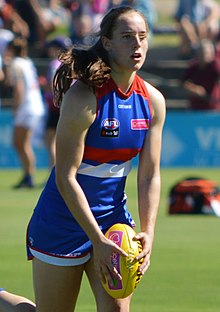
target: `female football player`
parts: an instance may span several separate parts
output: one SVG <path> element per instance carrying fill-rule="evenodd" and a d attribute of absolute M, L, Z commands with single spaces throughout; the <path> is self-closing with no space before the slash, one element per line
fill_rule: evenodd
<path fill-rule="evenodd" d="M 72 48 L 67 52 L 60 55 L 60 60 L 63 64 L 58 70 L 54 78 L 54 92 L 56 105 L 61 105 L 61 114 L 57 130 L 56 153 L 56 164 L 42 193 L 30 221 L 27 232 L 28 257 L 32 260 L 35 298 L 37 312 L 69 312 L 74 310 L 81 284 L 83 273 L 87 275 L 99 312 L 129 311 L 131 296 L 123 299 L 114 299 L 105 292 L 101 282 L 112 282 L 112 277 L 120 280 L 121 276 L 111 262 L 111 253 L 116 252 L 125 257 L 127 253 L 103 235 L 114 223 L 124 223 L 134 227 L 135 223 L 126 206 L 125 184 L 127 176 L 131 169 L 131 159 L 139 154 L 137 185 L 138 189 L 138 208 L 140 223 L 140 231 L 136 236 L 142 243 L 143 250 L 136 259 L 144 259 L 139 268 L 141 275 L 145 273 L 149 266 L 160 196 L 160 162 L 162 131 L 165 118 L 165 101 L 160 92 L 136 74 L 144 63 L 148 47 L 148 24 L 143 14 L 131 7 L 118 7 L 109 11 L 103 19 L 100 28 L 100 36 L 94 45 L 88 49 Z M 0 310 L 1 311 L 17 311 L 12 306 L 17 308 L 23 305 L 23 311 L 33 311 L 35 305 L 4 291 L 0 292 L 2 302 L 11 307 Z M 75 78 L 77 83 L 71 84 Z"/>

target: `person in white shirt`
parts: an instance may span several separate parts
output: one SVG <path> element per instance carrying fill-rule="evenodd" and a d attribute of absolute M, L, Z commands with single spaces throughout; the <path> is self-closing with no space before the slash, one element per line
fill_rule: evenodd
<path fill-rule="evenodd" d="M 27 187 L 30 188 L 34 187 L 33 177 L 35 169 L 35 157 L 31 140 L 34 129 L 40 124 L 45 112 L 45 106 L 42 97 L 37 73 L 35 65 L 27 55 L 27 41 L 23 38 L 16 38 L 9 43 L 5 52 L 5 62 L 9 67 L 10 81 L 12 89 L 14 120 L 14 124 L 13 143 L 22 165 L 23 175 L 19 183 L 15 185 L 15 188 Z"/>

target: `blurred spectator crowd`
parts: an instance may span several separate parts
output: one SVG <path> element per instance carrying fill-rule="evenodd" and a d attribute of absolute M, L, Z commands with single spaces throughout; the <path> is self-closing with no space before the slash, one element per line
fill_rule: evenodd
<path fill-rule="evenodd" d="M 59 31 L 66 30 L 66 34 L 75 43 L 89 43 L 87 36 L 89 33 L 98 31 L 100 21 L 104 14 L 111 8 L 120 5 L 130 5 L 138 8 L 146 15 L 150 28 L 152 28 L 156 17 L 154 5 L 152 1 L 141 0 L 137 1 L 129 0 L 126 1 L 122 0 L 83 0 L 79 1 L 69 0 L 0 0 L 0 26 L 1 30 L 0 35 L 1 39 L 1 54 L 5 44 L 14 36 L 20 36 L 28 40 L 30 55 L 37 56 L 41 53 L 47 39 L 59 30 Z"/>
<path fill-rule="evenodd" d="M 160 16 L 156 10 L 164 5 L 163 1 L 145 0 L 0 0 L 0 88 L 0 98 L 7 96 L 7 89 L 10 94 L 10 81 L 7 68 L 10 62 L 8 55 L 4 52 L 9 42 L 18 37 L 26 41 L 28 46 L 28 56 L 34 59 L 51 58 L 51 44 L 58 50 L 67 48 L 73 44 L 84 44 L 89 45 L 95 42 L 95 35 L 99 30 L 99 23 L 105 13 L 112 8 L 121 5 L 129 5 L 143 12 L 147 19 L 150 31 L 149 38 L 152 38 L 158 31 L 161 33 L 170 31 L 170 27 L 158 29 L 159 20 Z M 173 31 L 177 34 L 179 41 L 178 55 L 180 60 L 189 60 L 194 58 L 198 60 L 198 50 L 201 51 L 201 47 L 208 46 L 202 44 L 203 39 L 209 40 L 213 45 L 216 52 L 215 57 L 219 59 L 220 52 L 220 5 L 218 0 L 175 0 L 172 10 L 172 14 L 169 16 Z M 43 91 L 45 91 L 45 86 L 48 75 L 45 69 L 45 77 L 40 77 L 40 81 Z M 183 88 L 187 88 L 188 84 L 183 84 Z M 200 65 L 201 63 L 201 52 L 200 54 Z"/>
<path fill-rule="evenodd" d="M 99 30 L 99 23 L 105 13 L 112 8 L 121 5 L 129 5 L 143 12 L 147 19 L 149 26 L 149 38 L 152 38 L 158 31 L 161 33 L 170 31 L 171 28 L 177 34 L 179 41 L 178 55 L 180 60 L 189 60 L 194 58 L 198 58 L 198 50 L 201 52 L 202 40 L 209 40 L 213 45 L 216 52 L 215 57 L 219 58 L 220 52 L 220 3 L 216 0 L 177 0 L 173 1 L 172 13 L 169 17 L 171 22 L 172 27 L 158 29 L 159 20 L 160 16 L 156 10 L 164 5 L 163 1 L 145 0 L 0 0 L 0 80 L 1 84 L 0 97 L 7 93 L 7 88 L 10 88 L 7 66 L 10 62 L 6 52 L 5 51 L 8 43 L 15 38 L 19 37 L 27 41 L 28 47 L 28 56 L 34 59 L 45 58 L 51 59 L 51 44 L 58 50 L 67 48 L 73 44 L 84 44 L 89 45 L 95 42 L 95 35 Z M 40 77 L 40 81 L 43 91 L 45 91 L 46 80 L 49 74 L 45 73 L 45 77 Z M 188 84 L 183 84 L 184 89 Z M 57 58 L 57 51 L 54 56 Z"/>
<path fill-rule="evenodd" d="M 9 42 L 18 37 L 26 41 L 28 45 L 28 56 L 35 59 L 44 58 L 51 58 L 50 50 L 51 42 L 58 50 L 67 48 L 73 44 L 84 44 L 88 45 L 93 43 L 95 39 L 95 35 L 99 30 L 99 23 L 105 13 L 112 8 L 121 5 L 129 5 L 141 10 L 146 15 L 151 33 L 156 19 L 156 11 L 152 0 L 82 0 L 78 1 L 72 0 L 0 0 L 0 80 L 5 82 L 1 87 L 0 98 L 7 93 L 9 79 L 6 77 L 7 69 L 5 69 L 9 63 L 9 59 L 5 51 Z M 41 76 L 41 82 L 43 81 Z"/>

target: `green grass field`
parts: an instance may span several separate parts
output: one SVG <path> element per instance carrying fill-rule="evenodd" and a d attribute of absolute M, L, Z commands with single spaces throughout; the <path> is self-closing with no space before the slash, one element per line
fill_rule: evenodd
<path fill-rule="evenodd" d="M 162 169 L 162 193 L 155 240 L 150 269 L 142 279 L 134 295 L 131 307 L 131 312 L 218 312 L 220 305 L 220 247 L 220 219 L 213 216 L 168 216 L 167 211 L 167 197 L 170 186 L 179 180 L 188 176 L 197 175 L 215 180 L 220 184 L 220 173 L 218 168 L 210 169 L 187 169 Z M 41 190 L 40 187 L 34 190 L 12 190 L 11 186 L 19 180 L 20 171 L 10 170 L 0 170 L 0 238 L 1 242 L 0 255 L 0 286 L 8 290 L 28 297 L 33 300 L 31 269 L 31 263 L 26 261 L 25 246 L 25 236 L 26 226 Z M 82 286 L 76 312 L 95 312 L 95 306 L 93 298 L 86 279 L 85 279 Z M 139 228 L 136 202 L 136 193 L 135 189 L 136 173 L 134 169 L 127 183 L 128 204 Z M 39 170 L 37 174 L 37 182 L 41 185 L 47 177 L 47 171 Z"/>

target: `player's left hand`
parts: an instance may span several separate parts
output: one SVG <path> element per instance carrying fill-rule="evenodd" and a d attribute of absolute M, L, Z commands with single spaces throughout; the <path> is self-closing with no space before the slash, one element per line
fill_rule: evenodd
<path fill-rule="evenodd" d="M 143 275 L 148 269 L 150 265 L 150 256 L 151 256 L 153 240 L 152 239 L 150 236 L 143 232 L 139 232 L 141 233 L 137 233 L 133 240 L 140 240 L 140 241 L 142 245 L 142 252 L 135 258 L 138 260 L 142 259 L 143 257 L 143 261 L 139 268 L 140 273 Z"/>

